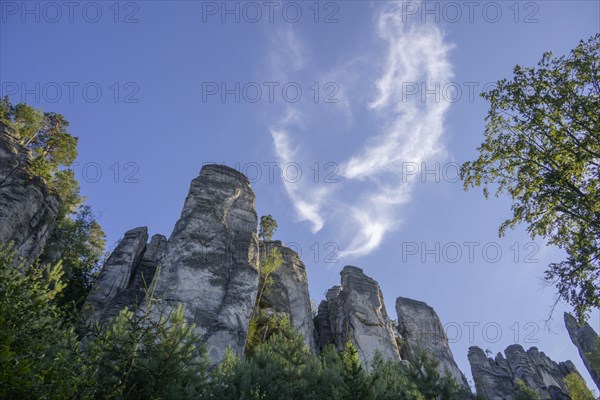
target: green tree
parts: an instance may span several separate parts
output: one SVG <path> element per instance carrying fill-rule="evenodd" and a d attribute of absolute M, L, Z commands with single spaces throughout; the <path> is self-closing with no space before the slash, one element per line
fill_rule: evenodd
<path fill-rule="evenodd" d="M 292 399 L 299 400 L 318 399 L 317 394 L 320 371 L 320 364 L 316 356 L 310 354 L 302 336 L 289 326 L 281 332 L 270 337 L 267 342 L 259 345 L 252 357 L 241 360 L 235 363 L 235 358 L 230 356 L 225 367 L 213 374 L 209 388 L 204 395 L 206 399 L 260 399 L 269 400 Z"/>
<path fill-rule="evenodd" d="M 113 319 L 103 326 L 96 325 L 92 330 L 90 339 L 86 344 L 86 350 L 96 383 L 95 397 L 105 399 L 196 399 L 202 394 L 206 386 L 208 362 L 205 349 L 193 324 L 188 324 L 185 319 L 183 306 L 179 306 L 167 313 L 160 313 L 158 321 L 150 316 L 151 303 L 148 299 L 144 313 L 136 313 L 124 309 Z"/>
<path fill-rule="evenodd" d="M 384 361 L 382 357 L 377 355 L 373 362 L 371 376 L 372 382 L 371 399 L 376 400 L 394 400 L 398 399 L 423 400 L 428 400 L 420 391 L 415 381 L 410 378 L 407 368 L 400 363 L 391 361 Z"/>
<path fill-rule="evenodd" d="M 247 338 L 244 353 L 247 357 L 251 357 L 259 346 L 267 342 L 272 337 L 278 334 L 283 334 L 291 329 L 291 324 L 286 315 L 279 316 L 277 315 L 268 315 L 263 311 L 257 311 L 250 319 L 247 334 Z"/>
<path fill-rule="evenodd" d="M 221 399 L 225 400 L 228 394 L 237 390 L 237 381 L 240 365 L 243 361 L 232 349 L 230 346 L 226 350 L 223 361 L 214 368 L 210 373 L 210 378 L 203 393 L 202 399 Z"/>
<path fill-rule="evenodd" d="M 61 201 L 55 228 L 45 247 L 41 258 L 43 262 L 53 265 L 61 259 L 63 267 L 63 281 L 67 284 L 57 297 L 62 305 L 70 304 L 78 308 L 85 299 L 92 283 L 95 270 L 99 268 L 99 264 L 105 243 L 105 235 L 96 220 L 89 206 L 82 205 L 84 199 L 79 194 L 79 185 L 71 168 L 77 154 L 77 139 L 67 132 L 68 123 L 62 115 L 51 112 L 43 112 L 23 103 L 12 105 L 7 96 L 0 101 L 0 120 L 26 149 L 30 152 L 30 163 L 19 166 L 27 171 L 32 179 L 42 179 L 48 186 L 50 190 Z"/>
<path fill-rule="evenodd" d="M 317 399 L 331 399 L 338 400 L 342 399 L 345 392 L 344 373 L 345 366 L 340 352 L 331 343 L 322 349 L 320 355 L 320 372 L 319 383 L 317 391 Z"/>
<path fill-rule="evenodd" d="M 412 361 L 408 371 L 410 381 L 414 382 L 420 393 L 427 399 L 462 400 L 472 398 L 472 393 L 461 388 L 458 384 L 449 374 L 441 375 L 438 370 L 438 365 L 437 361 L 433 359 L 426 352 L 422 350 L 418 352 L 418 357 Z"/>
<path fill-rule="evenodd" d="M 160 398 L 195 399 L 200 397 L 206 388 L 207 369 L 206 352 L 194 327 L 185 321 L 183 308 L 179 307 L 159 316 L 158 321 L 150 317 L 152 295 L 148 295 L 145 313 L 134 313 L 125 309 L 116 317 L 102 326 L 96 325 L 90 332 L 85 332 L 84 341 L 80 341 L 72 321 L 65 317 L 65 312 L 56 302 L 65 285 L 62 279 L 62 267 L 60 263 L 56 265 L 31 266 L 20 263 L 14 264 L 14 254 L 4 247 L 0 249 L 0 349 L 0 399 L 121 399 Z"/>
<path fill-rule="evenodd" d="M 515 400 L 540 400 L 540 395 L 538 390 L 535 390 L 528 387 L 523 380 L 517 378 L 516 383 L 517 386 L 515 394 Z"/>
<path fill-rule="evenodd" d="M 62 270 L 61 265 L 30 268 L 22 263 L 13 264 L 14 254 L 4 246 L 0 250 L 0 333 L 0 399 L 55 399 L 90 398 L 93 391 L 93 382 L 89 377 L 87 365 L 80 349 L 78 338 L 72 325 L 65 323 L 64 311 L 56 305 L 56 300 L 64 286 L 61 280 Z"/>
<path fill-rule="evenodd" d="M 478 149 L 479 157 L 474 161 L 463 164 L 461 171 L 465 189 L 484 186 L 484 195 L 488 197 L 488 186 L 495 185 L 497 195 L 508 193 L 513 201 L 511 218 L 501 224 L 499 234 L 524 222 L 532 238 L 543 237 L 551 244 L 565 250 L 567 255 L 565 260 L 551 264 L 546 272 L 546 281 L 556 283 L 560 297 L 571 304 L 580 320 L 585 318 L 589 309 L 600 306 L 599 286 L 600 282 L 600 138 L 600 33 L 573 49 L 569 56 L 553 57 L 551 53 L 545 53 L 536 68 L 515 67 L 513 79 L 497 81 L 497 87 L 481 95 L 490 102 L 484 141 Z"/>
<path fill-rule="evenodd" d="M 262 301 L 263 297 L 274 283 L 273 274 L 279 269 L 283 262 L 283 258 L 280 252 L 277 248 L 272 248 L 266 255 L 264 260 L 259 267 L 259 276 L 258 291 L 253 312 L 250 317 L 245 348 L 245 354 L 250 357 L 259 345 L 265 343 L 271 336 L 280 332 L 288 327 L 289 321 L 285 316 L 267 315 L 260 307 L 265 306 Z M 260 243 L 261 249 L 267 245 Z"/>
<path fill-rule="evenodd" d="M 254 353 L 243 360 L 232 353 L 228 352 L 223 363 L 212 371 L 211 378 L 203 398 L 208 399 L 276 399 L 289 398 L 297 400 L 349 400 L 353 399 L 386 400 L 464 400 L 474 398 L 470 391 L 463 391 L 448 375 L 440 377 L 435 363 L 425 357 L 408 367 L 398 361 L 385 361 L 377 354 L 370 367 L 370 371 L 366 371 L 361 365 L 356 348 L 349 342 L 342 352 L 331 345 L 326 346 L 319 355 L 310 354 L 302 336 L 297 333 L 290 324 L 286 324 L 281 330 L 258 345 Z"/>
<path fill-rule="evenodd" d="M 73 311 L 80 309 L 92 286 L 96 272 L 99 270 L 104 251 L 105 241 L 106 236 L 94 216 L 90 206 L 85 205 L 78 207 L 74 215 L 65 217 L 58 221 L 53 233 L 45 247 L 41 260 L 52 264 L 61 259 L 64 273 L 63 280 L 65 287 L 58 298 L 61 305 L 70 307 Z"/>
<path fill-rule="evenodd" d="M 278 226 L 276 220 L 270 215 L 265 216 L 261 216 L 260 220 L 259 229 L 259 235 L 263 241 L 270 241 L 272 238 L 274 233 Z"/>
<path fill-rule="evenodd" d="M 367 373 L 365 371 L 362 366 L 358 356 L 358 352 L 354 345 L 349 341 L 347 341 L 342 357 L 344 368 L 342 374 L 344 384 L 342 394 L 342 399 L 347 400 L 360 400 L 368 398 L 370 387 Z"/>
<path fill-rule="evenodd" d="M 263 296 L 268 289 L 274 284 L 273 275 L 281 266 L 283 262 L 283 258 L 280 252 L 277 248 L 272 248 L 266 256 L 264 262 L 259 267 L 259 282 L 257 299 L 256 304 L 256 308 L 258 311 Z"/>
<path fill-rule="evenodd" d="M 60 217 L 69 214 L 82 200 L 79 194 L 79 186 L 74 177 L 71 167 L 77 155 L 77 147 L 78 139 L 67 132 L 68 122 L 63 115 L 52 112 L 43 112 L 23 103 L 13 106 L 7 96 L 0 101 L 0 121 L 12 128 L 23 146 L 31 152 L 31 159 L 27 166 L 22 166 L 34 177 L 42 178 L 53 193 L 57 195 L 61 201 Z"/>
<path fill-rule="evenodd" d="M 7 125 L 12 126 L 15 130 L 18 136 L 23 142 L 24 145 L 29 139 L 34 138 L 36 134 L 42 125 L 43 115 L 42 111 L 34 108 L 23 103 L 18 104 L 14 106 L 9 99 L 7 95 L 0 102 L 0 121 Z"/>
<path fill-rule="evenodd" d="M 595 400 L 595 398 L 580 375 L 576 373 L 571 373 L 564 378 L 564 382 L 567 387 L 569 395 L 571 398 L 571 400 Z"/>

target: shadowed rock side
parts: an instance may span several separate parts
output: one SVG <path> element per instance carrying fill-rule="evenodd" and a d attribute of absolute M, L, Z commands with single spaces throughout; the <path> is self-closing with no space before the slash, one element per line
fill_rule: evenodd
<path fill-rule="evenodd" d="M 50 194 L 46 185 L 40 178 L 31 176 L 25 171 L 31 159 L 29 151 L 20 144 L 7 125 L 0 122 L 0 243 L 14 243 L 16 255 L 21 257 L 28 263 L 33 262 L 41 253 L 54 228 L 59 208 L 59 202 L 57 198 Z"/>
<path fill-rule="evenodd" d="M 145 248 L 141 257 L 134 268 L 134 273 L 126 289 L 120 292 L 106 308 L 104 314 L 104 318 L 111 317 L 117 315 L 121 309 L 128 307 L 133 310 L 137 310 L 146 303 L 147 294 L 151 294 L 152 288 L 152 284 L 155 274 L 159 272 L 159 266 L 160 258 L 166 246 L 167 241 L 165 235 L 153 235 L 149 243 Z"/>
<path fill-rule="evenodd" d="M 327 291 L 325 300 L 321 301 L 319 305 L 317 314 L 314 318 L 314 322 L 318 349 L 322 351 L 324 347 L 330 344 L 336 345 L 330 320 L 331 317 L 330 312 L 330 304 L 337 299 L 341 286 L 334 286 Z"/>
<path fill-rule="evenodd" d="M 215 363 L 222 360 L 228 345 L 238 354 L 242 354 L 245 344 L 249 319 L 256 298 L 258 285 L 258 260 L 257 215 L 255 209 L 255 196 L 246 177 L 234 169 L 217 165 L 209 165 L 202 168 L 200 176 L 193 180 L 180 217 L 168 242 L 161 261 L 161 274 L 156 283 L 155 295 L 158 299 L 159 310 L 184 304 L 186 318 L 200 330 L 207 346 L 209 358 Z"/>
<path fill-rule="evenodd" d="M 573 343 L 577 348 L 582 359 L 585 365 L 596 385 L 600 390 L 600 371 L 591 364 L 590 354 L 596 352 L 598 339 L 598 335 L 588 323 L 579 326 L 576 319 L 570 313 L 564 313 L 564 319 L 566 328 Z"/>
<path fill-rule="evenodd" d="M 383 295 L 376 281 L 365 275 L 361 269 L 353 266 L 345 266 L 341 273 L 341 286 L 330 289 L 327 293 L 326 305 L 319 306 L 319 314 L 324 313 L 316 317 L 321 348 L 330 340 L 339 349 L 343 349 L 347 341 L 351 341 L 355 346 L 363 365 L 368 369 L 377 351 L 386 360 L 400 360 L 400 357 L 390 321 L 384 304 Z M 329 324 L 329 330 L 327 330 L 327 320 Z"/>
<path fill-rule="evenodd" d="M 513 400 L 517 390 L 517 379 L 522 380 L 528 388 L 539 390 L 541 400 L 571 400 L 563 380 L 570 373 L 578 373 L 575 367 L 571 361 L 557 363 L 553 361 L 542 352 L 539 352 L 537 348 L 533 347 L 526 351 L 519 345 L 515 344 L 507 347 L 505 351 L 506 359 L 501 353 L 497 354 L 494 360 L 487 357 L 482 349 L 475 347 L 469 347 L 468 357 L 478 394 L 489 400 Z"/>
<path fill-rule="evenodd" d="M 314 330 L 306 270 L 305 266 L 295 251 L 285 246 L 279 241 L 270 241 L 261 244 L 261 264 L 265 259 L 266 255 L 273 249 L 277 249 L 282 255 L 283 261 L 279 269 L 272 274 L 273 284 L 263 293 L 260 306 L 262 310 L 278 313 L 284 313 L 289 317 L 292 324 L 304 338 L 311 352 L 316 352 L 316 347 L 314 335 Z"/>
<path fill-rule="evenodd" d="M 166 238 L 162 235 L 154 235 L 147 246 L 148 235 L 146 227 L 139 227 L 126 232 L 124 236 L 106 261 L 92 290 L 83 308 L 85 318 L 88 323 L 100 322 L 118 314 L 121 309 L 127 307 L 134 310 L 145 301 L 146 294 L 146 288 L 150 286 L 157 268 L 158 261 L 166 243 Z"/>
<path fill-rule="evenodd" d="M 424 351 L 439 363 L 438 368 L 442 376 L 447 373 L 459 384 L 468 390 L 469 386 L 467 380 L 456 364 L 440 319 L 432 307 L 423 302 L 401 297 L 396 299 L 396 309 L 398 320 L 398 333 L 402 336 L 404 343 L 401 348 L 401 354 L 402 358 L 412 362 L 419 358 L 419 351 Z"/>

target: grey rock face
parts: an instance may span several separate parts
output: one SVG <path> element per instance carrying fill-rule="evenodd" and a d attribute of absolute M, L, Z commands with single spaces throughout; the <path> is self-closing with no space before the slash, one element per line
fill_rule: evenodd
<path fill-rule="evenodd" d="M 577 348 L 582 359 L 585 365 L 596 385 L 600 390 L 600 370 L 594 368 L 591 362 L 590 354 L 596 351 L 596 346 L 598 339 L 598 335 L 588 323 L 585 323 L 580 327 L 576 319 L 570 313 L 564 313 L 564 319 L 566 328 L 573 343 Z"/>
<path fill-rule="evenodd" d="M 338 349 L 343 349 L 347 341 L 351 341 L 356 348 L 363 365 L 368 369 L 377 352 L 386 360 L 400 360 L 400 357 L 391 324 L 384 304 L 383 295 L 376 281 L 364 274 L 362 269 L 352 266 L 345 266 L 341 273 L 341 286 L 330 289 L 327 294 L 326 304 L 319 307 L 319 314 L 317 318 L 319 330 L 320 346 L 324 345 L 326 340 L 332 340 Z M 329 324 L 329 330 L 327 330 L 327 320 Z"/>
<path fill-rule="evenodd" d="M 134 302 L 124 301 L 123 294 L 131 286 L 145 251 L 148 235 L 146 227 L 139 227 L 126 232 L 124 236 L 106 261 L 83 308 L 84 315 L 87 323 L 99 322 L 117 314 L 120 308 L 117 310 L 116 300 L 122 300 L 123 307 L 133 306 Z"/>
<path fill-rule="evenodd" d="M 527 387 L 538 391 L 542 400 L 570 400 L 568 392 L 563 380 L 569 373 L 578 373 L 574 365 L 570 361 L 558 363 L 554 362 L 542 352 L 539 352 L 537 348 L 533 347 L 526 351 L 518 344 L 507 346 L 505 351 L 506 359 L 499 353 L 494 360 L 487 358 L 482 349 L 473 346 L 469 350 L 468 357 L 478 393 L 482 395 L 489 400 L 512 400 L 516 394 L 517 388 L 516 383 L 518 379 L 523 381 Z"/>
<path fill-rule="evenodd" d="M 512 400 L 515 392 L 512 372 L 502 354 L 498 353 L 495 360 L 487 357 L 482 349 L 474 346 L 469 348 L 468 357 L 474 381 L 478 394 L 482 394 L 487 400 Z"/>
<path fill-rule="evenodd" d="M 153 287 L 152 284 L 156 273 L 160 274 L 159 267 L 160 258 L 167 242 L 166 237 L 162 235 L 153 235 L 148 245 L 146 245 L 141 257 L 134 267 L 134 272 L 125 290 L 121 291 L 108 305 L 104 313 L 104 318 L 106 318 L 117 315 L 121 309 L 127 307 L 133 310 L 137 310 L 146 303 L 147 295 L 151 295 Z"/>
<path fill-rule="evenodd" d="M 507 362 L 513 374 L 514 378 L 520 379 L 529 387 L 534 388 L 538 388 L 542 386 L 542 380 L 538 375 L 534 365 L 529 358 L 522 346 L 514 344 L 509 346 L 505 349 L 505 354 Z"/>
<path fill-rule="evenodd" d="M 537 388 L 540 392 L 541 399 L 551 399 L 556 400 L 569 399 L 568 392 L 563 380 L 570 372 L 577 372 L 574 366 L 571 362 L 562 363 L 556 363 L 535 347 L 531 347 L 526 353 L 520 345 L 510 345 L 505 351 L 507 361 L 513 373 L 514 377 L 524 381 L 529 388 Z"/>
<path fill-rule="evenodd" d="M 255 197 L 247 178 L 236 170 L 224 166 L 208 165 L 203 168 L 199 177 L 193 180 L 180 217 L 167 244 L 161 260 L 161 273 L 156 282 L 156 296 L 159 300 L 157 310 L 164 310 L 181 304 L 185 306 L 186 318 L 190 323 L 195 323 L 207 345 L 209 358 L 215 363 L 221 361 L 228 346 L 239 354 L 243 353 L 249 320 L 257 294 L 259 254 L 257 232 L 257 215 L 255 209 Z"/>
<path fill-rule="evenodd" d="M 261 264 L 265 259 L 267 254 L 273 249 L 277 249 L 283 257 L 282 265 L 272 274 L 273 284 L 262 295 L 260 307 L 265 310 L 271 310 L 278 314 L 283 313 L 288 315 L 292 324 L 304 338 L 311 352 L 315 353 L 316 349 L 314 334 L 314 328 L 305 266 L 295 251 L 285 246 L 279 241 L 269 241 L 261 245 Z"/>
<path fill-rule="evenodd" d="M 13 243 L 17 256 L 21 257 L 28 263 L 33 262 L 41 253 L 54 228 L 59 208 L 59 200 L 50 194 L 45 183 L 36 177 L 32 177 L 25 171 L 30 161 L 30 154 L 18 141 L 11 132 L 9 127 L 0 122 L 0 243 Z"/>
<path fill-rule="evenodd" d="M 318 312 L 314 319 L 315 328 L 317 340 L 317 345 L 320 351 L 329 344 L 336 345 L 330 320 L 331 319 L 330 306 L 338 297 L 341 286 L 334 286 L 327 291 L 326 296 L 326 300 L 321 301 L 318 307 Z"/>
<path fill-rule="evenodd" d="M 402 336 L 404 343 L 401 349 L 401 354 L 402 358 L 412 362 L 418 358 L 420 351 L 424 351 L 439 363 L 438 370 L 442 376 L 448 372 L 452 378 L 465 389 L 469 388 L 468 383 L 464 375 L 457 366 L 449 346 L 448 340 L 441 322 L 438 316 L 432 307 L 423 302 L 401 297 L 396 299 L 396 309 L 398 320 L 398 333 Z"/>

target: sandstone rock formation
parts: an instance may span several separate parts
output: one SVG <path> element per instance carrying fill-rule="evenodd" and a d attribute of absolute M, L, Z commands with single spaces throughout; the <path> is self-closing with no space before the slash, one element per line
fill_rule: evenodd
<path fill-rule="evenodd" d="M 321 350 L 326 346 L 330 344 L 335 346 L 336 345 L 330 320 L 331 319 L 330 306 L 338 297 L 341 286 L 334 286 L 327 291 L 325 300 L 321 301 L 318 307 L 318 312 L 314 319 L 315 330 L 318 348 Z"/>
<path fill-rule="evenodd" d="M 206 343 L 210 359 L 215 363 L 221 360 L 228 346 L 241 355 L 245 345 L 249 319 L 256 301 L 260 253 L 257 235 L 257 217 L 254 205 L 255 197 L 247 178 L 236 170 L 224 166 L 209 165 L 193 180 L 180 217 L 169 240 L 161 235 L 154 235 L 148 244 L 148 228 L 140 227 L 128 231 L 107 260 L 84 306 L 84 316 L 89 323 L 115 316 L 124 307 L 140 311 L 144 308 L 147 289 L 154 287 L 154 296 L 158 301 L 151 311 L 157 313 L 179 305 L 185 306 L 186 319 L 196 325 Z M 287 314 L 313 352 L 331 343 L 341 350 L 349 340 L 355 345 L 364 366 L 368 369 L 377 352 L 386 360 L 401 360 L 394 332 L 387 313 L 379 285 L 359 268 L 347 265 L 341 272 L 341 285 L 332 287 L 319 306 L 318 315 L 312 320 L 305 266 L 295 252 L 278 242 L 266 242 L 264 252 L 276 247 L 283 255 L 283 266 L 273 274 L 274 285 L 265 295 L 261 306 L 274 312 Z M 60 204 L 40 178 L 30 176 L 27 170 L 31 157 L 8 127 L 0 121 L 0 243 L 13 243 L 17 254 L 30 263 L 40 256 L 54 228 Z M 489 400 L 514 399 L 517 378 L 539 391 L 542 399 L 568 399 L 562 378 L 576 370 L 572 362 L 556 363 L 535 348 L 526 351 L 517 344 L 505 349 L 506 359 L 500 352 L 493 361 L 480 348 L 470 347 L 468 357 L 479 392 Z M 466 379 L 455 363 L 439 318 L 433 309 L 423 302 L 398 297 L 396 304 L 398 332 L 405 340 L 401 355 L 408 360 L 414 359 L 419 348 L 423 349 L 437 361 L 441 372 L 448 372 L 460 384 L 466 387 Z M 600 387 L 600 372 L 592 367 L 589 355 L 595 349 L 598 336 L 589 325 L 578 326 L 572 315 L 565 314 L 566 326 L 596 384 Z"/>
<path fill-rule="evenodd" d="M 50 193 L 46 185 L 40 178 L 31 176 L 26 170 L 31 158 L 29 151 L 20 144 L 7 125 L 0 122 L 0 243 L 14 243 L 16 255 L 21 257 L 28 263 L 33 262 L 41 253 L 54 228 L 59 208 L 59 200 Z"/>
<path fill-rule="evenodd" d="M 318 335 L 320 339 L 320 348 L 324 345 L 326 340 L 331 340 L 336 347 L 342 349 L 347 341 L 351 341 L 356 348 L 363 365 L 368 369 L 377 352 L 386 360 L 401 360 L 390 320 L 385 307 L 382 293 L 377 282 L 363 273 L 362 269 L 352 266 L 346 266 L 341 272 L 341 286 L 328 290 L 326 303 L 319 307 L 319 313 L 317 317 Z M 326 320 L 329 322 L 329 330 L 326 330 L 327 326 Z"/>
<path fill-rule="evenodd" d="M 570 400 L 568 392 L 563 380 L 569 373 L 578 373 L 573 363 L 569 361 L 557 363 L 548 358 L 543 352 L 539 352 L 537 348 L 533 347 L 526 351 L 518 343 L 507 347 L 505 351 L 506 359 L 501 353 L 497 354 L 494 360 L 486 356 L 482 349 L 475 347 L 469 347 L 468 357 L 478 394 L 489 400 L 513 400 L 517 389 L 516 383 L 519 378 L 529 387 L 538 391 L 542 400 Z"/>
<path fill-rule="evenodd" d="M 597 386 L 600 390 L 600 371 L 591 364 L 590 354 L 597 351 L 598 335 L 588 323 L 579 326 L 576 319 L 570 313 L 564 313 L 564 319 L 566 328 L 573 343 L 577 348 L 582 359 L 586 367 Z"/>
<path fill-rule="evenodd" d="M 501 353 L 496 354 L 495 360 L 487 357 L 483 350 L 478 347 L 474 346 L 469 348 L 468 354 L 468 358 L 477 392 L 488 400 L 512 400 L 515 391 L 513 377 L 512 373 L 508 364 Z"/>
<path fill-rule="evenodd" d="M 106 261 L 92 290 L 83 308 L 84 315 L 88 323 L 99 322 L 103 321 L 118 314 L 121 309 L 127 307 L 134 310 L 144 303 L 146 296 L 146 289 L 149 289 L 158 265 L 158 261 L 166 243 L 166 238 L 161 235 L 154 235 L 147 245 L 148 232 L 146 227 L 138 227 L 127 232 Z"/>
<path fill-rule="evenodd" d="M 255 196 L 247 178 L 236 170 L 221 165 L 208 165 L 203 168 L 199 176 L 193 180 L 180 217 L 166 246 L 161 261 L 161 272 L 156 284 L 155 296 L 159 299 L 157 310 L 164 310 L 181 304 L 185 306 L 186 319 L 191 323 L 195 323 L 207 345 L 209 358 L 215 363 L 221 360 L 229 345 L 237 354 L 242 354 L 245 344 L 249 319 L 257 295 L 259 254 L 257 231 L 257 215 L 255 209 Z"/>
<path fill-rule="evenodd" d="M 404 343 L 401 348 L 401 358 L 412 362 L 418 359 L 420 351 L 424 351 L 439 363 L 438 370 L 442 376 L 447 373 L 465 389 L 469 388 L 467 380 L 456 364 L 449 345 L 448 340 L 441 322 L 435 311 L 425 303 L 407 298 L 399 297 L 396 301 L 396 309 L 398 320 L 398 332 L 403 339 Z"/>
<path fill-rule="evenodd" d="M 316 352 L 316 347 L 314 335 L 314 328 L 305 266 L 295 251 L 285 246 L 279 241 L 269 241 L 261 244 L 261 264 L 265 259 L 267 254 L 273 249 L 278 250 L 282 256 L 283 260 L 282 265 L 272 274 L 273 284 L 263 293 L 260 306 L 263 310 L 287 314 L 292 324 L 304 338 L 312 353 Z"/>

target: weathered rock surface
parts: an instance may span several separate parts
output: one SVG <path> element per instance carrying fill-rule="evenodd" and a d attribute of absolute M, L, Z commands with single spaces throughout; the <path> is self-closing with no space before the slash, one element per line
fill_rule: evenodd
<path fill-rule="evenodd" d="M 149 243 L 145 248 L 140 259 L 134 267 L 134 272 L 125 290 L 121 291 L 110 303 L 107 307 L 104 313 L 104 318 L 112 317 L 118 314 L 121 309 L 127 307 L 133 310 L 137 310 L 146 303 L 147 295 L 152 295 L 152 284 L 155 274 L 159 272 L 159 266 L 160 258 L 167 242 L 166 237 L 162 235 L 153 235 Z"/>
<path fill-rule="evenodd" d="M 0 243 L 13 243 L 16 254 L 29 263 L 33 262 L 41 253 L 54 228 L 59 208 L 59 201 L 49 191 L 45 183 L 39 178 L 30 176 L 26 169 L 31 159 L 29 151 L 24 147 L 20 145 L 8 126 L 0 122 Z"/>
<path fill-rule="evenodd" d="M 304 338 L 311 352 L 315 353 L 316 349 L 314 334 L 314 327 L 305 265 L 301 260 L 296 252 L 285 246 L 279 241 L 268 241 L 260 245 L 261 263 L 265 260 L 267 254 L 274 249 L 279 251 L 283 259 L 281 266 L 272 274 L 273 284 L 265 290 L 262 295 L 260 307 L 264 310 L 271 310 L 278 314 L 284 313 L 288 316 L 292 324 Z"/>
<path fill-rule="evenodd" d="M 398 320 L 398 332 L 403 339 L 404 343 L 401 348 L 401 358 L 412 362 L 418 359 L 420 351 L 424 351 L 439 363 L 438 370 L 442 376 L 447 373 L 465 389 L 469 388 L 467 380 L 456 364 L 452 353 L 442 324 L 437 314 L 432 308 L 423 302 L 401 297 L 396 300 L 396 309 Z"/>
<path fill-rule="evenodd" d="M 83 310 L 85 318 L 88 323 L 100 322 L 116 314 L 120 310 L 116 310 L 115 299 L 120 298 L 123 307 L 134 306 L 134 302 L 123 301 L 123 293 L 131 287 L 131 283 L 134 279 L 143 255 L 146 249 L 148 234 L 146 227 L 139 227 L 126 232 L 124 236 L 106 261 L 84 305 Z"/>
<path fill-rule="evenodd" d="M 329 344 L 336 345 L 330 320 L 331 319 L 330 306 L 338 297 L 341 286 L 334 286 L 327 291 L 325 300 L 321 301 L 318 307 L 318 312 L 314 319 L 315 330 L 316 332 L 317 345 L 320 351 Z"/>
<path fill-rule="evenodd" d="M 512 400 L 514 395 L 515 387 L 514 389 L 513 375 L 508 364 L 501 353 L 498 353 L 495 360 L 487 357 L 483 350 L 478 347 L 474 346 L 469 348 L 468 357 L 475 385 L 478 393 L 488 400 Z"/>
<path fill-rule="evenodd" d="M 368 369 L 377 352 L 386 360 L 401 360 L 390 320 L 385 307 L 382 293 L 377 282 L 363 273 L 362 269 L 352 266 L 346 266 L 341 272 L 341 285 L 339 289 L 335 287 L 328 291 L 326 304 L 318 309 L 324 314 L 317 317 L 319 331 L 320 345 L 321 348 L 330 337 L 337 348 L 343 349 L 346 342 L 351 341 L 356 348 L 363 365 Z M 327 331 L 325 320 L 329 320 L 329 331 Z"/>
<path fill-rule="evenodd" d="M 570 313 L 564 313 L 564 319 L 566 328 L 573 343 L 577 348 L 582 359 L 585 365 L 596 385 L 600 390 L 600 370 L 593 367 L 590 358 L 590 354 L 596 351 L 598 339 L 598 335 L 588 323 L 579 326 L 576 319 Z"/>
<path fill-rule="evenodd" d="M 481 348 L 475 347 L 469 347 L 468 357 L 478 394 L 482 395 L 489 400 L 513 400 L 517 389 L 516 380 L 522 380 L 530 388 L 538 391 L 542 400 L 570 400 L 568 392 L 563 380 L 569 373 L 578 373 L 573 363 L 569 361 L 557 363 L 553 361 L 542 352 L 539 352 L 537 348 L 533 347 L 526 351 L 518 343 L 507 347 L 505 351 L 506 359 L 501 353 L 497 354 L 495 360 L 487 357 Z"/>
<path fill-rule="evenodd" d="M 193 180 L 180 217 L 168 242 L 161 260 L 161 272 L 156 284 L 155 296 L 159 299 L 157 310 L 164 310 L 181 304 L 185 306 L 186 319 L 191 323 L 195 323 L 207 345 L 209 358 L 215 363 L 221 361 L 228 346 L 239 354 L 243 353 L 249 320 L 257 294 L 259 256 L 257 230 L 257 215 L 255 209 L 255 196 L 247 178 L 236 170 L 221 165 L 209 165 L 202 168 L 200 176 Z"/>

